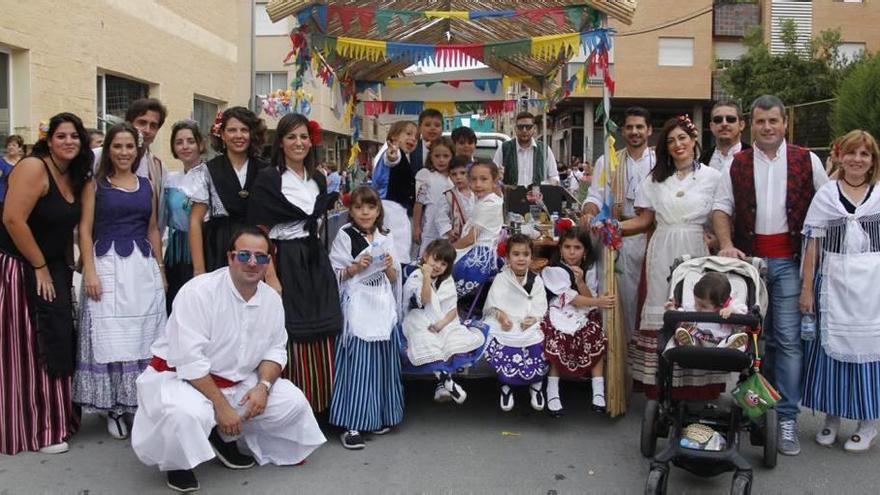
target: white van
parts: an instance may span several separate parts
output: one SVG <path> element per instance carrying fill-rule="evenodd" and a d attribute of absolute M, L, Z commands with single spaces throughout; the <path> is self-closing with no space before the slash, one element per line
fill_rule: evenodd
<path fill-rule="evenodd" d="M 489 161 L 492 161 L 496 152 L 504 142 L 508 141 L 512 138 L 504 133 L 488 132 L 475 132 L 477 138 L 477 142 L 475 152 L 475 157 Z M 451 137 L 451 132 L 448 131 L 443 133 L 443 137 Z"/>

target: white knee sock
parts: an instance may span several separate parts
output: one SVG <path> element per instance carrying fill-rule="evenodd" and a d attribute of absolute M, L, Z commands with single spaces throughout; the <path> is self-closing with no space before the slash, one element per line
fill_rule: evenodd
<path fill-rule="evenodd" d="M 593 377 L 591 381 L 592 385 L 592 404 L 598 406 L 602 407 L 606 406 L 605 397 L 604 381 L 604 377 Z"/>
<path fill-rule="evenodd" d="M 559 391 L 559 387 L 560 377 L 556 376 L 548 376 L 547 380 L 546 397 L 548 407 L 555 412 L 562 408 L 561 403 L 558 399 L 560 398 Z"/>

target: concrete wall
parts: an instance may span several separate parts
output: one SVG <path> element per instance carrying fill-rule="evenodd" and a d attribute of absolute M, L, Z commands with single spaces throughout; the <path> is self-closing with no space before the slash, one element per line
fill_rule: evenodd
<path fill-rule="evenodd" d="M 246 103 L 249 91 L 250 52 L 247 41 L 250 35 L 250 0 L 70 0 L 63 2 L 48 0 L 0 0 L 0 47 L 11 52 L 13 69 L 12 125 L 14 132 L 23 134 L 28 142 L 36 140 L 38 123 L 61 111 L 71 111 L 80 116 L 88 127 L 97 125 L 97 73 L 104 72 L 148 83 L 150 96 L 159 97 L 169 109 L 168 122 L 191 117 L 194 94 L 222 103 L 237 104 Z M 168 137 L 170 125 L 166 125 L 156 140 L 156 152 L 170 160 Z"/>

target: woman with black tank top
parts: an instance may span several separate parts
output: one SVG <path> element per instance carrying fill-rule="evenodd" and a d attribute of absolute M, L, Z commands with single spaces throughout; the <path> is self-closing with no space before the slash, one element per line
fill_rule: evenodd
<path fill-rule="evenodd" d="M 91 172 L 93 158 L 85 128 L 78 117 L 69 113 L 61 113 L 51 118 L 47 135 L 36 143 L 32 155 L 22 160 L 9 177 L 9 187 L 0 229 L 0 295 L 0 382 L 0 454 L 11 455 L 24 450 L 55 454 L 68 451 L 66 440 L 78 428 L 79 416 L 71 401 L 71 382 L 75 366 L 75 336 L 71 298 L 73 230 L 80 218 L 80 193 Z"/>
<path fill-rule="evenodd" d="M 261 119 L 245 107 L 232 107 L 220 113 L 211 130 L 212 147 L 221 154 L 207 162 L 194 168 L 187 176 L 182 188 L 192 202 L 189 237 L 194 276 L 205 273 L 227 265 L 226 250 L 232 235 L 246 225 L 249 197 L 258 171 L 268 164 L 260 157 L 266 129 Z"/>

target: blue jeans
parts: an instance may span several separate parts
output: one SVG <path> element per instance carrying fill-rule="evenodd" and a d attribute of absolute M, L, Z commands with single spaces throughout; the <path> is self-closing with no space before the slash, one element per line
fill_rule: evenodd
<path fill-rule="evenodd" d="M 800 324 L 801 314 L 799 308 L 800 285 L 801 281 L 799 263 L 793 258 L 767 258 L 768 270 L 767 277 L 769 297 L 769 306 L 764 323 L 765 337 L 765 352 L 763 369 L 768 380 L 776 387 L 782 398 L 776 405 L 780 420 L 797 420 L 802 390 L 803 344 L 800 335 Z"/>

